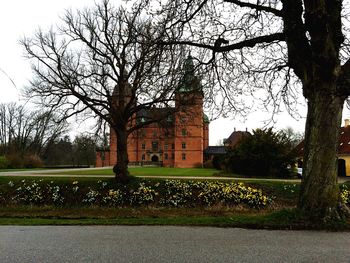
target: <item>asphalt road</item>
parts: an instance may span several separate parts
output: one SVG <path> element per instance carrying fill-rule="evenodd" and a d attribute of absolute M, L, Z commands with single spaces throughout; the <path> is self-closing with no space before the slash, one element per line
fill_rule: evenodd
<path fill-rule="evenodd" d="M 82 262 L 185 262 L 284 262 L 350 262 L 350 233 L 344 232 L 281 231 L 253 230 L 204 227 L 145 226 L 0 226 L 0 262 L 5 263 L 19 262 L 23 263 L 30 262 L 73 262 L 77 263 Z"/>

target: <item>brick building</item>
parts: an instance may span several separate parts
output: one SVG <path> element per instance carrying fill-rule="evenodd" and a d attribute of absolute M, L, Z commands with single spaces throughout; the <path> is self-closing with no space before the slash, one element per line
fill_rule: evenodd
<path fill-rule="evenodd" d="M 155 163 L 167 167 L 195 167 L 203 165 L 203 151 L 208 147 L 209 141 L 209 122 L 208 118 L 203 112 L 203 92 L 199 78 L 195 75 L 193 61 L 190 55 L 184 63 L 184 75 L 179 85 L 176 90 L 175 101 L 175 107 L 171 108 L 154 108 L 147 110 L 143 110 L 137 113 L 137 121 L 141 122 L 150 119 L 154 116 L 159 114 L 166 113 L 167 117 L 159 122 L 148 125 L 140 129 L 129 135 L 128 140 L 128 152 L 129 164 L 134 164 L 141 165 Z M 110 132 L 110 146 L 109 150 L 97 152 L 96 167 L 115 165 L 117 159 L 116 152 L 116 137 L 115 133 L 112 129 Z"/>

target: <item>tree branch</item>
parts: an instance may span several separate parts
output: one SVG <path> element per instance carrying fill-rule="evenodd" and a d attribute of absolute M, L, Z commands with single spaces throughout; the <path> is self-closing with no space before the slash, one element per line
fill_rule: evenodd
<path fill-rule="evenodd" d="M 283 33 L 275 33 L 273 34 L 256 37 L 251 39 L 244 40 L 240 42 L 233 44 L 225 46 L 222 46 L 218 47 L 214 45 L 210 45 L 192 42 L 193 41 L 178 41 L 162 42 L 162 44 L 168 45 L 177 44 L 186 45 L 209 49 L 215 52 L 225 52 L 244 48 L 245 47 L 253 47 L 258 44 L 263 43 L 270 43 L 276 41 L 284 41 L 285 39 L 285 34 Z"/>
<path fill-rule="evenodd" d="M 254 9 L 260 11 L 268 12 L 280 17 L 284 16 L 283 15 L 282 11 L 277 9 L 261 5 L 249 3 L 243 2 L 236 0 L 224 0 L 224 2 L 232 3 L 241 7 L 250 7 L 248 8 Z"/>

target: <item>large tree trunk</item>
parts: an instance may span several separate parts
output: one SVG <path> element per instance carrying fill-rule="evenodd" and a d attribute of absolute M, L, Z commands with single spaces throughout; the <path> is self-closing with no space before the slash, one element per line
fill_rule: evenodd
<path fill-rule="evenodd" d="M 117 141 L 117 163 L 114 165 L 113 170 L 115 174 L 115 177 L 117 181 L 125 183 L 129 181 L 128 164 L 129 160 L 128 162 L 127 141 L 127 136 L 128 138 L 126 127 L 114 127 L 115 133 L 116 131 Z"/>
<path fill-rule="evenodd" d="M 305 146 L 304 157 L 303 176 L 298 206 L 305 214 L 312 218 L 327 221 L 342 216 L 342 212 L 337 181 L 337 152 L 344 99 L 335 95 L 335 83 L 328 83 L 321 81 L 315 86 L 313 93 L 308 95 L 308 111 L 306 123 Z"/>

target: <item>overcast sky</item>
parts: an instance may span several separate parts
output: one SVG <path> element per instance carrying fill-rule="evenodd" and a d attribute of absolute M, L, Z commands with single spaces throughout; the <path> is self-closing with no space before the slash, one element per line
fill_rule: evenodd
<path fill-rule="evenodd" d="M 0 29 L 2 37 L 0 43 L 0 91 L 1 89 L 0 103 L 21 100 L 20 91 L 28 82 L 31 77 L 29 62 L 23 58 L 23 49 L 18 43 L 19 39 L 25 35 L 30 36 L 38 27 L 47 28 L 59 22 L 59 16 L 63 13 L 65 9 L 74 8 L 80 8 L 94 4 L 94 0 L 57 0 L 53 1 L 45 0 L 12 0 L 10 1 L 1 1 L 0 6 Z M 264 113 L 260 110 L 256 108 L 255 112 L 247 116 L 246 120 L 240 119 L 221 119 L 210 122 L 210 145 L 216 145 L 218 141 L 228 137 L 235 128 L 238 130 L 250 130 L 264 126 L 264 122 L 270 117 L 268 113 Z M 278 129 L 285 128 L 289 126 L 300 132 L 304 130 L 305 120 L 305 109 L 300 109 L 301 119 L 294 119 L 285 113 L 277 117 L 274 126 Z M 343 119 L 350 116 L 349 111 L 344 112 Z M 10 80 L 11 79 L 15 83 L 15 87 Z M 300 100 L 303 104 L 303 99 Z"/>

